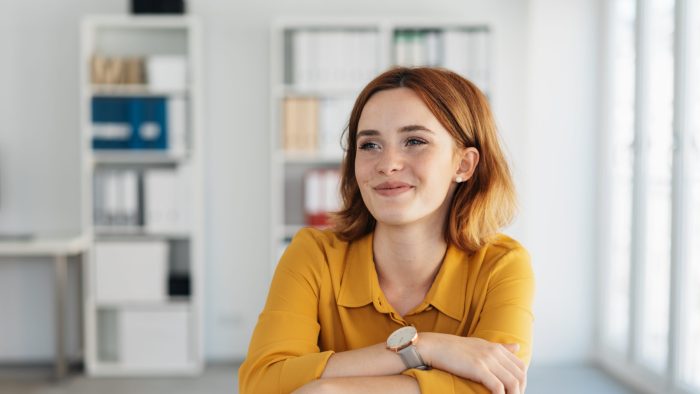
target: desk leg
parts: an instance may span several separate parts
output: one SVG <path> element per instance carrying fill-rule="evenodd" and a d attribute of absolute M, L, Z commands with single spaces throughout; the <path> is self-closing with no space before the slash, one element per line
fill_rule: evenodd
<path fill-rule="evenodd" d="M 86 368 L 86 357 L 85 344 L 84 327 L 85 323 L 84 304 L 84 288 L 85 254 L 82 253 L 77 255 L 78 260 L 78 277 L 79 277 L 77 289 L 78 289 L 78 312 L 79 320 L 78 329 L 79 347 L 80 345 L 79 354 L 82 361 L 83 359 L 83 367 Z"/>
<path fill-rule="evenodd" d="M 65 338 L 65 312 L 67 276 L 67 256 L 63 255 L 55 257 L 54 276 L 55 294 L 55 378 L 62 379 L 66 374 L 65 348 L 64 344 Z"/>

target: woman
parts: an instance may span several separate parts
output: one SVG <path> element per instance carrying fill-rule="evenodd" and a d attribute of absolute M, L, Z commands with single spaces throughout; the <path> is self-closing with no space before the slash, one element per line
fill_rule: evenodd
<path fill-rule="evenodd" d="M 295 236 L 278 265 L 265 306 L 252 337 L 247 357 L 239 371 L 241 393 L 333 392 L 384 393 L 524 393 L 527 367 L 531 357 L 532 303 L 535 282 L 526 250 L 514 240 L 497 232 L 514 216 L 515 198 L 513 184 L 486 98 L 474 85 L 452 72 L 433 68 L 396 68 L 383 73 L 367 85 L 358 97 L 350 117 L 341 186 L 344 208 L 334 216 L 336 226 L 331 230 L 303 229 Z"/>

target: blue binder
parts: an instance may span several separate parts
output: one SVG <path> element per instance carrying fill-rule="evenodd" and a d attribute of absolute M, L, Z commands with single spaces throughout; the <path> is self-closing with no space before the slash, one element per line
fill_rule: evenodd
<path fill-rule="evenodd" d="M 119 97 L 94 97 L 92 101 L 93 145 L 94 149 L 130 149 L 133 131 L 131 117 L 133 110 L 131 107 L 135 104 L 129 98 Z"/>
<path fill-rule="evenodd" d="M 167 133 L 166 99 L 162 97 L 149 97 L 147 98 L 136 98 L 135 112 L 132 119 L 133 123 L 133 130 L 135 130 L 132 149 L 158 149 L 163 150 L 167 148 Z"/>
<path fill-rule="evenodd" d="M 99 150 L 108 149 L 134 149 L 165 150 L 167 146 L 167 106 L 165 97 L 93 97 L 92 101 L 93 141 L 93 149 Z"/>

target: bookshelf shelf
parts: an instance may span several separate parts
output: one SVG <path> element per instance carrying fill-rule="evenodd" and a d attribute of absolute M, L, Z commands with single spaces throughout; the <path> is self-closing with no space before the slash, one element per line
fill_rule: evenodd
<path fill-rule="evenodd" d="M 104 96 L 108 97 L 113 96 L 121 97 L 126 96 L 141 97 L 160 96 L 187 97 L 189 93 L 189 88 L 185 87 L 184 89 L 155 89 L 145 84 L 91 84 L 88 88 L 92 96 Z"/>
<path fill-rule="evenodd" d="M 95 304 L 97 308 L 102 309 L 142 309 L 149 310 L 147 309 L 158 310 L 181 310 L 190 312 L 191 306 L 190 299 L 184 299 L 170 298 L 162 301 L 138 302 L 125 301 L 123 302 L 96 302 Z"/>
<path fill-rule="evenodd" d="M 122 239 L 126 240 L 141 239 L 151 239 L 155 240 L 160 239 L 188 239 L 192 234 L 188 232 L 176 231 L 167 232 L 159 231 L 157 232 L 151 231 L 142 227 L 130 227 L 126 226 L 122 227 L 105 227 L 95 226 L 94 228 L 95 234 L 98 240 L 111 240 Z"/>
<path fill-rule="evenodd" d="M 342 97 L 355 96 L 360 93 L 356 86 L 340 87 L 329 87 L 301 88 L 290 85 L 285 85 L 275 92 L 277 96 L 281 98 L 294 97 Z"/>
<path fill-rule="evenodd" d="M 445 67 L 464 75 L 490 96 L 490 27 L 484 23 L 454 19 L 347 17 L 286 17 L 278 19 L 272 24 L 271 91 L 271 196 L 271 231 L 270 250 L 275 251 L 271 259 L 271 274 L 278 259 L 292 236 L 319 212 L 312 207 L 320 200 L 330 207 L 329 200 L 339 201 L 338 193 L 333 197 L 332 183 L 311 181 L 317 174 L 339 169 L 344 153 L 341 147 L 341 135 L 346 128 L 354 101 L 362 88 L 379 73 L 393 65 L 416 66 L 423 65 Z"/>
<path fill-rule="evenodd" d="M 175 164 L 187 161 L 190 157 L 185 153 L 157 152 L 135 151 L 121 151 L 117 150 L 109 151 L 106 150 L 93 153 L 93 163 L 98 164 Z"/>
<path fill-rule="evenodd" d="M 284 163 L 291 164 L 340 164 L 342 160 L 342 156 L 337 154 L 328 154 L 313 152 L 282 152 L 277 155 Z"/>
<path fill-rule="evenodd" d="M 189 30 L 193 24 L 199 23 L 195 17 L 187 15 L 163 15 L 91 15 L 89 18 L 90 22 L 105 29 L 115 28 L 131 30 L 146 29 L 155 29 L 159 31 L 163 31 L 169 29 Z"/>
<path fill-rule="evenodd" d="M 203 366 L 203 246 L 202 161 L 203 155 L 201 117 L 200 24 L 193 16 L 121 16 L 87 16 L 82 20 L 80 61 L 82 189 L 83 202 L 82 224 L 94 238 L 85 262 L 84 306 L 85 362 L 87 372 L 94 376 L 135 376 L 190 375 L 199 373 Z"/>

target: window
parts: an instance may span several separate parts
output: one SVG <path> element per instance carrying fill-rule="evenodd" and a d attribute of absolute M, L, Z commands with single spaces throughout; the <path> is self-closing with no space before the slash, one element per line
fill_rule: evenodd
<path fill-rule="evenodd" d="M 635 76 L 634 72 L 635 66 L 635 33 L 636 11 L 635 0 L 619 0 L 614 2 L 612 12 L 614 21 L 611 32 L 612 56 L 611 100 L 610 142 L 611 148 L 609 202 L 609 250 L 606 288 L 608 292 L 605 313 L 605 323 L 604 334 L 606 342 L 620 352 L 625 353 L 628 345 L 627 335 L 629 328 L 630 289 L 631 213 L 633 164 Z"/>
<path fill-rule="evenodd" d="M 613 0 L 608 3 L 608 28 L 607 83 L 604 89 L 607 97 L 605 137 L 606 149 L 603 209 L 603 285 L 601 335 L 603 356 L 616 355 L 626 376 L 635 376 L 641 382 L 653 382 L 659 391 L 700 392 L 700 3 L 692 0 Z"/>
<path fill-rule="evenodd" d="M 688 88 L 688 131 L 684 151 L 687 157 L 684 183 L 687 191 L 686 203 L 688 223 L 686 239 L 688 246 L 686 259 L 688 263 L 686 274 L 682 283 L 683 291 L 683 311 L 681 315 L 687 317 L 681 328 L 682 337 L 681 341 L 686 349 L 691 349 L 682 354 L 680 365 L 681 380 L 700 391 L 700 85 L 700 17 L 700 4 L 696 1 L 690 1 L 687 6 L 688 26 L 687 34 L 688 40 L 686 49 L 688 65 L 687 79 L 685 84 Z"/>
<path fill-rule="evenodd" d="M 638 189 L 637 211 L 641 219 L 634 223 L 642 230 L 638 245 L 641 253 L 636 258 L 641 280 L 640 307 L 640 355 L 642 363 L 660 373 L 667 365 L 668 340 L 669 317 L 669 286 L 671 258 L 671 186 L 673 155 L 673 140 L 674 32 L 674 0 L 649 0 L 647 6 L 646 22 L 648 31 L 644 35 L 642 57 L 644 70 L 640 83 L 647 84 L 646 94 L 638 96 L 638 100 L 645 100 L 637 106 L 648 109 L 637 117 L 641 123 L 637 127 L 637 171 L 634 176 Z"/>

